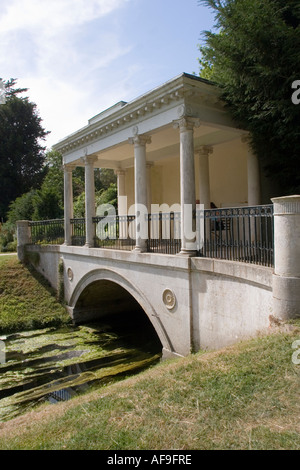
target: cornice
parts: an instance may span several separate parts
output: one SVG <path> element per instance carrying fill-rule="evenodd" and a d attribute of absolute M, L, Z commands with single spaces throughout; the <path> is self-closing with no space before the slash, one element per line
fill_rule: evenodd
<path fill-rule="evenodd" d="M 171 106 L 184 103 L 185 99 L 203 99 L 204 104 L 208 103 L 213 107 L 218 100 L 218 93 L 215 87 L 209 84 L 189 78 L 185 73 L 178 77 L 126 104 L 122 108 L 98 121 L 91 123 L 65 138 L 53 146 L 54 149 L 61 152 L 62 154 L 66 154 L 72 151 L 118 131 L 119 130 L 128 127 L 137 123 L 143 118 L 150 117 Z"/>

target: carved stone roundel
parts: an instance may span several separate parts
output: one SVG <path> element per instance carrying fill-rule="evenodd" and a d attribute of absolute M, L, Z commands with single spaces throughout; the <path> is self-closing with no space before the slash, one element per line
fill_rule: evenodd
<path fill-rule="evenodd" d="M 69 280 L 72 281 L 73 279 L 73 272 L 71 268 L 68 268 L 67 271 L 67 275 Z"/>
<path fill-rule="evenodd" d="M 170 289 L 165 289 L 162 296 L 165 306 L 170 310 L 174 308 L 176 303 L 176 298 L 174 292 Z"/>

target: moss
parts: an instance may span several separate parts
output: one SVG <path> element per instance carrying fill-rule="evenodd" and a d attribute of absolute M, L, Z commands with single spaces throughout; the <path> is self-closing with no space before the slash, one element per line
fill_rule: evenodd
<path fill-rule="evenodd" d="M 27 264 L 30 263 L 34 266 L 36 267 L 39 265 L 40 261 L 40 254 L 37 252 L 28 252 L 26 251 L 25 259 L 25 263 Z"/>
<path fill-rule="evenodd" d="M 58 279 L 57 296 L 57 300 L 62 303 L 64 302 L 64 263 L 62 258 L 61 257 L 58 266 Z"/>

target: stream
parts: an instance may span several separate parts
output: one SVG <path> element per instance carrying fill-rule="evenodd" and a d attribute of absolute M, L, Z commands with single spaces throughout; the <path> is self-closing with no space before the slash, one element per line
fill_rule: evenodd
<path fill-rule="evenodd" d="M 69 326 L 61 328 L 48 328 L 0 336 L 5 346 L 5 360 L 0 366 L 0 422 L 6 421 L 32 409 L 40 403 L 45 402 L 53 404 L 70 399 L 80 394 L 125 378 L 142 370 L 158 362 L 161 357 L 161 345 L 147 324 L 136 321 L 131 317 L 131 322 L 126 321 L 126 316 L 108 318 L 98 323 L 94 323 L 78 326 Z"/>

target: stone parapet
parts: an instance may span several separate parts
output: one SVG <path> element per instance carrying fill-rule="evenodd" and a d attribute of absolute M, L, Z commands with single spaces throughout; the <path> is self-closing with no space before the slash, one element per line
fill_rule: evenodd
<path fill-rule="evenodd" d="M 29 221 L 25 220 L 19 220 L 21 221 L 17 221 L 17 252 L 19 260 L 22 262 L 25 260 L 25 246 L 31 243 L 31 231 L 29 225 Z"/>
<path fill-rule="evenodd" d="M 274 315 L 282 320 L 286 320 L 300 316 L 300 221 L 300 194 L 293 196 L 281 197 L 272 199 L 274 206 L 274 246 L 275 260 L 273 282 Z"/>

